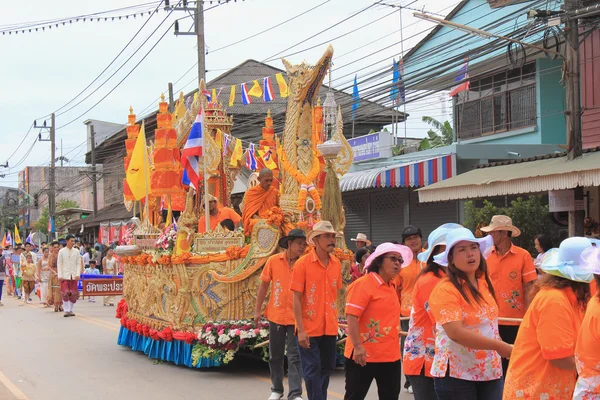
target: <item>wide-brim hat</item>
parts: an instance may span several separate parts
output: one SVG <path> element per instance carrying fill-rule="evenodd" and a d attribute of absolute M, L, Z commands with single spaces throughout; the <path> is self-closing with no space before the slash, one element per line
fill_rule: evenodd
<path fill-rule="evenodd" d="M 582 258 L 584 263 L 590 270 L 594 275 L 600 275 L 600 247 L 591 247 L 586 249 L 582 253 Z"/>
<path fill-rule="evenodd" d="M 494 215 L 491 220 L 490 225 L 480 228 L 481 231 L 488 233 L 494 231 L 508 231 L 512 232 L 512 237 L 518 237 L 521 233 L 520 229 L 512 224 L 512 219 L 505 215 Z"/>
<path fill-rule="evenodd" d="M 418 254 L 417 257 L 420 262 L 426 263 L 429 259 L 435 248 L 436 247 L 442 245 L 446 245 L 446 237 L 449 232 L 455 229 L 462 228 L 464 227 L 460 224 L 452 223 L 447 223 L 440 226 L 430 233 L 428 237 L 428 247 L 425 251 Z"/>
<path fill-rule="evenodd" d="M 310 246 L 315 244 L 313 240 L 315 237 L 325 233 L 334 233 L 339 238 L 339 233 L 335 231 L 331 222 L 327 221 L 319 221 L 313 226 L 313 230 L 307 235 L 307 242 Z"/>
<path fill-rule="evenodd" d="M 489 255 L 493 245 L 493 239 L 490 235 L 483 238 L 476 238 L 470 230 L 466 228 L 457 228 L 447 233 L 445 242 L 446 244 L 446 248 L 444 252 L 434 256 L 434 261 L 438 264 L 444 266 L 448 266 L 448 256 L 453 247 L 458 243 L 462 241 L 466 241 L 478 244 L 485 259 Z"/>
<path fill-rule="evenodd" d="M 589 249 L 594 249 L 592 245 L 588 239 L 583 237 L 571 237 L 562 241 L 559 247 L 551 249 L 545 253 L 544 259 L 540 266 L 540 268 L 543 272 L 569 280 L 577 282 L 590 283 L 594 278 L 594 267 L 593 251 L 585 252 Z"/>
<path fill-rule="evenodd" d="M 404 245 L 390 243 L 386 242 L 381 244 L 377 246 L 376 250 L 369 256 L 365 262 L 364 268 L 367 269 L 375 259 L 385 254 L 394 252 L 401 254 L 403 261 L 400 268 L 403 268 L 411 264 L 413 259 L 413 254 L 412 250 L 408 247 Z"/>
<path fill-rule="evenodd" d="M 362 233 L 358 233 L 356 237 L 357 238 L 352 238 L 349 240 L 356 242 L 365 242 L 367 246 L 370 246 L 372 243 L 367 237 L 366 235 Z"/>
<path fill-rule="evenodd" d="M 280 239 L 278 243 L 281 248 L 287 249 L 288 247 L 288 241 L 298 238 L 302 238 L 306 239 L 306 235 L 304 231 L 296 228 L 297 229 L 292 229 L 288 234 Z"/>

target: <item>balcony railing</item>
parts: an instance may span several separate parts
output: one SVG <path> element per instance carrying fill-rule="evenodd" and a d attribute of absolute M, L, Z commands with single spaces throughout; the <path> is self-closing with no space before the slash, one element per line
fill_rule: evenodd
<path fill-rule="evenodd" d="M 455 129 L 459 139 L 466 140 L 536 125 L 537 112 L 536 101 L 536 85 L 532 84 L 515 89 L 509 90 L 464 103 L 458 101 L 454 108 Z"/>

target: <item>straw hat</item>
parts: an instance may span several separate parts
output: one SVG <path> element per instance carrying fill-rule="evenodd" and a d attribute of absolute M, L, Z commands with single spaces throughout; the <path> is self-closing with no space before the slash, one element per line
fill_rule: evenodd
<path fill-rule="evenodd" d="M 436 247 L 442 245 L 446 245 L 446 237 L 449 232 L 455 229 L 464 228 L 460 225 L 455 223 L 447 223 L 440 226 L 430 233 L 428 237 L 428 246 L 427 250 L 417 255 L 418 260 L 426 264 L 432 253 Z"/>
<path fill-rule="evenodd" d="M 297 229 L 292 229 L 288 234 L 280 239 L 278 243 L 281 248 L 287 249 L 288 247 L 288 241 L 298 238 L 306 238 L 306 235 L 304 231 L 296 228 Z"/>
<path fill-rule="evenodd" d="M 394 252 L 401 254 L 403 261 L 400 268 L 403 268 L 411 264 L 413 258 L 413 254 L 412 250 L 408 247 L 403 245 L 390 243 L 381 243 L 376 249 L 367 259 L 364 266 L 365 270 L 367 269 L 376 258 L 385 254 Z"/>
<path fill-rule="evenodd" d="M 356 238 L 349 239 L 352 241 L 357 242 L 365 242 L 367 246 L 370 246 L 372 243 L 367 237 L 366 235 L 362 233 L 358 233 Z"/>
<path fill-rule="evenodd" d="M 310 245 L 315 245 L 313 240 L 315 237 L 325 233 L 332 233 L 336 234 L 336 237 L 339 237 L 339 233 L 335 231 L 331 222 L 322 220 L 318 222 L 313 226 L 313 230 L 308 234 L 307 239 L 307 243 Z"/>
<path fill-rule="evenodd" d="M 545 257 L 540 267 L 541 270 L 548 274 L 561 277 L 572 281 L 590 283 L 594 278 L 594 273 L 593 266 L 595 265 L 593 247 L 589 240 L 583 237 L 571 237 L 562 241 L 558 249 L 554 248 L 545 253 Z"/>
<path fill-rule="evenodd" d="M 493 216 L 489 225 L 485 227 L 481 227 L 480 230 L 487 233 L 494 231 L 512 231 L 512 237 L 518 237 L 521 233 L 520 229 L 516 227 L 512 224 L 512 219 L 505 215 L 496 215 Z"/>
<path fill-rule="evenodd" d="M 434 256 L 434 261 L 438 264 L 444 266 L 448 266 L 449 261 L 448 256 L 452 248 L 458 243 L 462 241 L 466 241 L 479 244 L 480 250 L 486 259 L 493 245 L 493 239 L 490 235 L 483 238 L 476 238 L 470 230 L 466 228 L 458 228 L 447 233 L 445 242 L 446 244 L 446 248 L 444 252 Z"/>

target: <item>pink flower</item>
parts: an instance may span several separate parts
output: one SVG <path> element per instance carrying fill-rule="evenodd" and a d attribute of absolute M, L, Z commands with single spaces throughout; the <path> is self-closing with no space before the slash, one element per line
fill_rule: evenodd
<path fill-rule="evenodd" d="M 222 329 L 218 331 L 218 334 L 219 336 L 224 334 L 224 330 Z"/>
<path fill-rule="evenodd" d="M 235 335 L 238 336 L 240 335 L 240 330 L 238 329 L 237 328 L 234 332 Z"/>
<path fill-rule="evenodd" d="M 212 329 L 210 328 L 212 327 L 207 327 L 205 331 L 206 333 L 210 333 Z"/>
<path fill-rule="evenodd" d="M 254 334 L 258 335 L 260 331 L 260 329 L 258 328 L 256 328 L 253 330 Z"/>

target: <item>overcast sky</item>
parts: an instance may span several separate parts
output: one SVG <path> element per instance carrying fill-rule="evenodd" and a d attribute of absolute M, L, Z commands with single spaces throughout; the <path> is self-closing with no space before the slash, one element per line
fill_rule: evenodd
<path fill-rule="evenodd" d="M 247 59 L 263 61 L 295 44 L 299 44 L 281 54 L 285 56 L 323 42 L 331 42 L 334 47 L 333 87 L 347 86 L 347 78 L 335 82 L 335 77 L 357 71 L 360 80 L 361 74 L 383 66 L 401 53 L 399 12 L 390 7 L 378 5 L 347 20 L 310 40 L 306 39 L 374 3 L 370 0 L 240 0 L 209 9 L 205 15 L 208 81 Z M 19 144 L 35 119 L 41 124 L 44 116 L 62 107 L 96 78 L 149 18 L 145 16 L 112 21 L 75 22 L 49 30 L 0 36 L 0 163 L 9 162 L 10 169 L 0 168 L 6 176 L 0 179 L 0 186 L 17 186 L 17 172 L 28 166 L 44 165 L 49 162 L 49 142 L 36 142 L 28 156 L 24 157 L 38 136 L 39 130 L 32 130 L 21 146 Z M 185 17 L 184 11 L 173 12 L 145 45 L 141 44 L 167 16 L 167 12 L 161 11 L 155 15 L 107 73 L 87 91 L 86 95 L 95 89 L 137 49 L 142 48 L 118 73 L 85 101 L 56 118 L 56 126 L 60 127 L 73 120 L 71 124 L 57 130 L 57 147 L 63 140 L 63 153 L 72 161 L 71 165 L 81 165 L 87 146 L 79 146 L 87 139 L 83 120 L 94 119 L 126 124 L 129 105 L 140 115 L 157 109 L 156 98 L 167 91 L 167 83 L 179 81 L 175 86 L 175 92 L 192 90 L 196 84 L 197 68 L 184 75 L 197 60 L 196 39 L 192 36 L 174 36 L 172 28 L 131 75 L 98 105 L 88 112 L 84 113 L 118 84 L 153 46 L 176 18 Z M 95 13 L 145 3 L 151 0 L 105 0 L 101 2 L 88 0 L 30 0 L 0 6 L 0 30 L 6 30 L 8 25 Z M 426 128 L 420 121 L 421 114 L 443 119 L 441 102 L 433 100 L 406 107 L 412 117 L 407 124 L 408 136 L 424 137 Z M 411 10 L 403 10 L 404 37 L 417 36 L 404 41 L 404 52 L 409 50 L 433 24 L 413 18 Z M 459 0 L 388 0 L 388 4 L 409 4 L 415 8 L 447 14 Z M 299 18 L 261 35 L 219 51 L 211 52 L 275 25 L 322 3 L 326 3 Z M 326 48 L 325 44 L 314 49 L 286 57 L 291 63 L 316 62 Z M 190 28 L 191 18 L 180 21 L 180 31 Z M 379 18 L 383 19 L 363 29 L 356 29 Z M 387 46 L 391 47 L 372 56 L 366 55 Z M 124 10 L 109 15 L 125 15 L 130 11 Z M 276 60 L 268 63 L 281 68 L 281 62 Z M 157 6 L 156 2 L 145 7 L 146 11 Z M 360 47 L 382 37 L 370 46 Z M 381 62 L 375 67 L 365 68 L 376 62 Z M 205 9 L 212 7 L 207 0 Z"/>

